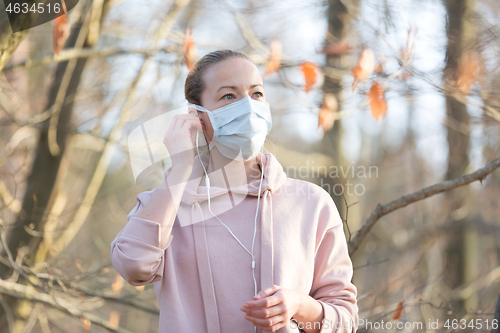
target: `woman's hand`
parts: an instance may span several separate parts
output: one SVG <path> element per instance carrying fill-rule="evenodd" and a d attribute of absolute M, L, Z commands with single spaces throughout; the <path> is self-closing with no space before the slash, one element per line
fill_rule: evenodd
<path fill-rule="evenodd" d="M 197 131 L 204 129 L 201 119 L 196 115 L 191 113 L 189 114 L 175 115 L 171 124 L 170 125 L 164 138 L 164 143 L 172 159 L 172 168 L 177 167 L 181 167 L 192 166 L 194 163 L 194 147 Z"/>
<path fill-rule="evenodd" d="M 275 331 L 289 323 L 291 318 L 296 315 L 302 304 L 304 295 L 294 290 L 274 285 L 271 287 L 263 290 L 254 296 L 254 301 L 246 302 L 240 310 L 246 313 L 245 318 L 258 328 L 264 331 L 271 332 Z"/>

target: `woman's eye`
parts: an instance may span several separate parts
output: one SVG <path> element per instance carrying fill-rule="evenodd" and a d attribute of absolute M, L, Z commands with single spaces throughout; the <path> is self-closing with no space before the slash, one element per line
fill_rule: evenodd
<path fill-rule="evenodd" d="M 234 95 L 230 93 L 226 94 L 221 98 L 224 99 L 233 99 Z M 230 97 L 231 98 L 226 98 L 226 97 Z"/>
<path fill-rule="evenodd" d="M 257 98 L 259 98 L 263 97 L 263 93 L 261 92 L 256 92 L 252 95 L 257 96 Z"/>

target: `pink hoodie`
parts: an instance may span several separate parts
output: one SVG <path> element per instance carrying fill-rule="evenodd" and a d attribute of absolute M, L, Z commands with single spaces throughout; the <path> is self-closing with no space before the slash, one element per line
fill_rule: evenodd
<path fill-rule="evenodd" d="M 221 223 L 207 209 L 207 188 L 199 185 L 204 172 L 197 157 L 192 174 L 184 192 L 177 216 L 170 234 L 168 227 L 135 216 L 154 194 L 157 189 L 140 193 L 135 206 L 127 217 L 127 224 L 111 244 L 111 261 L 117 272 L 129 283 L 136 286 L 153 282 L 160 309 L 159 332 L 205 333 L 254 332 L 254 326 L 247 320 L 240 308 L 245 302 L 253 300 L 254 288 L 250 256 Z M 287 178 L 282 167 L 272 154 L 259 154 L 258 159 L 265 166 L 254 250 L 257 291 L 276 285 L 292 289 L 309 295 L 319 301 L 324 311 L 322 332 L 356 332 L 358 319 L 357 288 L 350 282 L 354 271 L 349 257 L 341 219 L 335 204 L 327 192 L 320 187 L 308 182 Z M 211 209 L 231 230 L 250 251 L 254 233 L 254 219 L 260 182 L 256 181 L 247 185 L 230 189 L 210 188 Z M 300 332 L 294 323 L 291 322 L 276 332 Z M 228 210 L 227 202 L 233 204 Z"/>

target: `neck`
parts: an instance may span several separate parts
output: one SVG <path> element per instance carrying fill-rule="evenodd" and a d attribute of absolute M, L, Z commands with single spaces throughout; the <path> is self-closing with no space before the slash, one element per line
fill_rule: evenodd
<path fill-rule="evenodd" d="M 227 187 L 222 170 L 223 170 L 231 187 L 236 187 L 244 185 L 256 180 L 260 180 L 261 174 L 261 170 L 257 161 L 257 156 L 245 162 L 230 159 L 221 154 L 217 147 L 210 150 L 210 160 L 207 172 L 209 175 L 211 186 L 225 188 Z"/>

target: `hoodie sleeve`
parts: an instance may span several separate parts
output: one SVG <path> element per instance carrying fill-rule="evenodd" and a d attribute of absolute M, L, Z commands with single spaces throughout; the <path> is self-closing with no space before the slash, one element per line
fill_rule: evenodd
<path fill-rule="evenodd" d="M 161 231 L 161 224 L 134 216 L 140 211 L 153 195 L 155 190 L 140 193 L 136 198 L 136 205 L 127 216 L 127 224 L 119 233 L 112 242 L 110 255 L 112 263 L 115 269 L 126 281 L 135 286 L 143 285 L 158 281 L 163 277 L 164 263 L 164 254 L 172 239 L 171 235 L 166 246 L 162 248 Z"/>
<path fill-rule="evenodd" d="M 357 293 L 357 289 L 351 282 L 353 274 L 353 268 L 351 260 L 349 256 L 347 244 L 343 230 L 343 225 L 337 210 L 335 206 L 336 225 L 327 229 L 320 241 L 315 258 L 315 265 L 313 283 L 311 290 L 310 296 L 319 301 L 323 308 L 324 318 L 322 322 L 323 324 L 320 333 L 356 333 L 358 318 Z M 332 219 L 330 214 L 328 219 Z"/>

